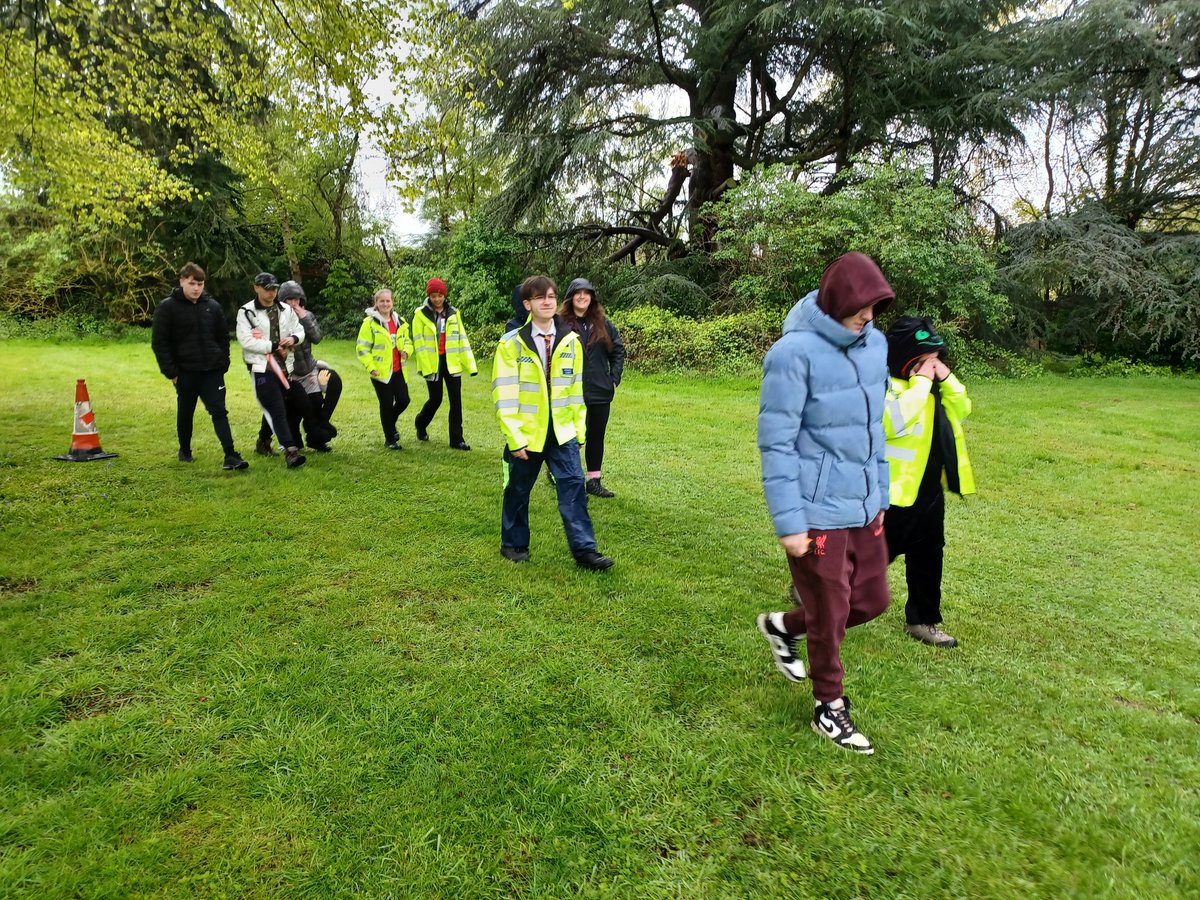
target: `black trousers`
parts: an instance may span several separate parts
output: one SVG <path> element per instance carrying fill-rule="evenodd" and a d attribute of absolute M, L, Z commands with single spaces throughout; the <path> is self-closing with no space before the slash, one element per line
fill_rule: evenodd
<path fill-rule="evenodd" d="M 198 399 L 202 401 L 207 412 L 211 418 L 214 430 L 226 455 L 235 452 L 225 401 L 226 390 L 222 371 L 211 370 L 199 372 L 180 372 L 175 383 L 177 395 L 177 433 L 180 450 L 191 452 L 194 414 Z"/>
<path fill-rule="evenodd" d="M 408 388 L 403 371 L 393 372 L 390 382 L 384 383 L 372 379 L 372 385 L 378 398 L 380 422 L 387 442 L 398 441 L 399 437 L 396 427 L 396 422 L 410 403 Z"/>
<path fill-rule="evenodd" d="M 891 506 L 886 512 L 884 524 L 888 547 L 889 563 L 902 554 L 906 557 L 906 576 L 908 598 L 905 609 L 906 623 L 912 625 L 936 625 L 942 621 L 940 605 L 943 568 L 945 499 L 944 491 L 939 483 L 936 488 L 919 493 L 914 505 L 907 507 Z"/>
<path fill-rule="evenodd" d="M 587 403 L 586 408 L 586 443 L 584 449 L 586 468 L 588 472 L 602 472 L 605 436 L 612 403 L 604 402 L 602 403 Z"/>
<path fill-rule="evenodd" d="M 264 373 L 250 372 L 256 397 L 264 415 L 264 426 L 274 432 L 281 446 L 285 448 L 298 446 L 298 440 L 292 433 L 288 418 L 287 408 L 291 391 L 285 387 L 275 373 L 269 369 Z"/>
<path fill-rule="evenodd" d="M 328 382 L 324 392 L 318 391 L 304 394 L 304 402 L 296 404 L 300 415 L 293 427 L 293 433 L 299 434 L 299 421 L 303 421 L 307 444 L 311 447 L 320 444 L 326 444 L 336 436 L 336 430 L 332 425 L 331 418 L 341 396 L 342 382 L 336 371 L 330 369 Z"/>
<path fill-rule="evenodd" d="M 443 384 L 449 397 L 449 440 L 451 444 L 456 444 L 464 441 L 462 422 L 461 375 L 451 375 L 448 371 L 445 355 L 439 357 L 439 378 L 434 381 L 426 381 L 428 398 L 415 419 L 418 430 L 427 430 L 441 404 L 443 396 Z"/>
<path fill-rule="evenodd" d="M 327 444 L 337 433 L 331 426 L 331 416 L 341 396 L 342 381 L 335 371 L 329 370 L 330 376 L 325 393 L 319 392 L 306 393 L 299 382 L 293 381 L 285 399 L 285 408 L 290 429 L 294 437 L 299 441 L 302 427 L 308 446 L 313 447 L 320 444 Z M 259 441 L 265 443 L 271 441 L 272 429 L 264 415 L 260 424 Z"/>

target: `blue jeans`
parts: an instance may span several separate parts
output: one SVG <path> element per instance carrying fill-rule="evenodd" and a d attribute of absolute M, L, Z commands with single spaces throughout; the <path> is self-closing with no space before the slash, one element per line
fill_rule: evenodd
<path fill-rule="evenodd" d="M 529 516 L 529 497 L 544 461 L 556 482 L 558 504 L 568 544 L 573 554 L 597 549 L 593 526 L 588 511 L 584 475 L 580 464 L 578 440 L 573 439 L 564 444 L 548 447 L 541 453 L 528 452 L 529 460 L 522 460 L 508 453 L 509 476 L 503 497 L 501 532 L 502 545 L 512 547 L 528 547 L 530 543 Z"/>

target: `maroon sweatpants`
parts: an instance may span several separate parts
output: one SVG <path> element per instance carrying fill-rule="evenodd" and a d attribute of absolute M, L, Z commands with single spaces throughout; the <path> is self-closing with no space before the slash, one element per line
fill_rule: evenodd
<path fill-rule="evenodd" d="M 792 580 L 804 604 L 784 614 L 783 625 L 790 636 L 806 635 L 808 667 L 815 700 L 828 702 L 842 697 L 844 672 L 839 651 L 847 628 L 867 622 L 883 613 L 891 602 L 887 578 L 888 550 L 882 522 L 877 516 L 869 525 L 856 528 L 808 532 L 812 541 L 809 552 L 803 557 L 788 557 Z"/>

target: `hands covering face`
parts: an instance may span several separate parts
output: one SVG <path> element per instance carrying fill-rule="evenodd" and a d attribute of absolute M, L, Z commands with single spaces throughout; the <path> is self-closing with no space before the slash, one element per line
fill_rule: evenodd
<path fill-rule="evenodd" d="M 941 382 L 950 375 L 950 370 L 940 359 L 935 356 L 931 356 L 915 368 L 914 375 L 921 375 L 935 381 Z"/>

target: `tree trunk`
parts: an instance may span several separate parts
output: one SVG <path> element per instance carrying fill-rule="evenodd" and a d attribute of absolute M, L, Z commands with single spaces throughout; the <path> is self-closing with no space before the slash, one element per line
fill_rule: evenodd
<path fill-rule="evenodd" d="M 282 237 L 286 256 L 287 256 L 291 280 L 301 283 L 301 276 L 300 263 L 295 250 L 294 231 L 290 218 L 290 214 L 281 189 L 277 184 L 271 182 L 270 186 L 278 207 Z"/>
<path fill-rule="evenodd" d="M 337 181 L 334 196 L 334 201 L 331 205 L 331 214 L 333 221 L 333 258 L 338 259 L 342 257 L 342 235 L 346 204 L 347 198 L 353 178 L 353 171 L 360 143 L 359 134 L 355 133 L 349 155 L 342 166 L 337 171 Z"/>
<path fill-rule="evenodd" d="M 714 83 L 703 84 L 693 99 L 691 113 L 695 120 L 693 134 L 696 142 L 688 204 L 689 241 L 692 247 L 709 250 L 714 248 L 713 236 L 716 223 L 704 211 L 705 205 L 718 199 L 733 182 L 735 172 L 734 151 L 738 131 L 734 107 L 737 85 L 736 73 L 718 73 Z"/>

